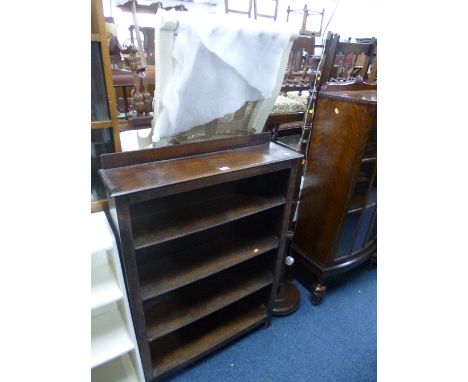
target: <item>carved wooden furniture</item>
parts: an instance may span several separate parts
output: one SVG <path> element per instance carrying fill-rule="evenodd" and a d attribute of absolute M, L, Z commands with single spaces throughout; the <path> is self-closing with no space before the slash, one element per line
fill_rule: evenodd
<path fill-rule="evenodd" d="M 257 0 L 253 0 L 254 12 L 254 18 L 257 19 L 258 17 L 271 18 L 275 21 L 276 21 L 278 12 L 278 6 L 279 0 L 272 0 L 273 3 L 274 1 L 274 7 L 273 14 L 260 13 L 258 10 L 258 5 Z M 267 4 L 263 1 L 262 6 L 264 6 Z"/>
<path fill-rule="evenodd" d="M 269 326 L 272 308 L 284 259 L 285 236 L 290 214 L 295 175 L 302 155 L 269 141 L 269 134 L 255 135 L 107 155 L 102 157 L 102 169 L 100 173 L 110 197 L 110 215 L 118 233 L 122 259 L 139 348 L 146 380 L 157 380 L 187 365 L 260 325 Z"/>
<path fill-rule="evenodd" d="M 277 18 L 278 8 L 278 0 L 272 0 L 275 2 L 274 7 L 273 14 L 269 15 L 270 14 L 260 13 L 258 10 L 258 5 L 256 0 L 248 0 L 248 9 L 246 10 L 234 9 L 229 7 L 229 0 L 224 0 L 225 8 L 225 12 L 226 14 L 230 13 L 243 14 L 247 15 L 250 19 L 253 9 L 254 19 L 259 18 L 257 17 L 272 18 L 275 22 Z"/>
<path fill-rule="evenodd" d="M 308 10 L 307 4 L 305 4 L 303 9 L 292 9 L 288 4 L 287 13 L 287 17 L 286 21 L 289 22 L 290 13 L 298 13 L 303 15 L 301 28 L 300 31 L 300 35 L 313 36 L 317 36 L 317 37 L 321 36 L 322 32 L 322 28 L 324 15 L 324 8 L 321 12 L 319 11 Z M 320 25 L 319 30 L 313 31 L 307 29 L 307 20 L 309 16 L 316 16 L 320 17 Z"/>
<path fill-rule="evenodd" d="M 377 109 L 376 86 L 370 90 L 371 85 L 349 84 L 329 84 L 319 93 L 314 124 L 306 157 L 307 161 L 292 247 L 300 264 L 314 273 L 319 281 L 312 286 L 312 302 L 317 305 L 326 292 L 325 280 L 330 276 L 336 275 L 360 264 L 376 253 L 376 193 L 377 189 L 376 124 L 376 113 Z"/>
<path fill-rule="evenodd" d="M 281 92 L 286 94 L 290 91 L 298 91 L 300 92 L 309 90 L 315 76 L 310 73 L 309 69 L 311 69 L 311 61 L 314 56 L 315 38 L 306 36 L 299 36 L 293 43 L 288 61 L 287 71 L 281 88 Z"/>
<path fill-rule="evenodd" d="M 331 81 L 349 81 L 359 76 L 363 81 L 367 81 L 369 72 L 369 67 L 372 60 L 376 53 L 377 40 L 373 37 L 369 43 L 356 43 L 340 41 L 340 35 L 338 34 L 329 32 L 326 41 L 323 65 L 321 68 L 321 84 Z"/>
<path fill-rule="evenodd" d="M 328 32 L 325 42 L 324 52 L 318 68 L 320 76 L 317 80 L 315 90 L 310 93 L 311 101 L 308 105 L 307 113 L 311 114 L 311 124 L 313 124 L 315 110 L 317 101 L 316 96 L 322 87 L 329 82 L 341 82 L 346 83 L 367 81 L 371 81 L 375 82 L 377 78 L 377 40 L 374 38 L 369 39 L 365 42 L 340 42 L 340 35 L 331 32 Z M 300 129 L 296 127 L 288 128 L 288 125 L 280 125 L 293 120 L 298 120 L 300 115 L 296 115 L 296 119 L 293 114 L 288 116 L 282 116 L 270 115 L 265 126 L 265 131 L 271 131 L 274 139 L 278 139 L 286 143 L 292 147 L 298 147 L 300 139 Z"/>
<path fill-rule="evenodd" d="M 309 100 L 311 88 L 315 79 L 315 72 L 313 66 L 315 38 L 306 36 L 299 36 L 294 42 L 289 56 L 287 70 L 281 87 L 281 91 L 265 124 L 264 131 L 271 131 L 272 135 L 272 139 L 276 141 L 280 137 L 291 135 L 300 134 L 302 128 L 302 124 Z"/>
<path fill-rule="evenodd" d="M 117 116 L 117 110 L 113 86 L 107 34 L 105 24 L 103 13 L 102 0 L 93 0 L 91 3 L 91 208 L 92 212 L 104 210 L 107 206 L 106 194 L 103 186 L 98 176 L 97 172 L 100 166 L 100 155 L 102 154 L 121 150 L 119 131 L 119 124 Z"/>
<path fill-rule="evenodd" d="M 248 16 L 250 18 L 252 13 L 253 5 L 254 0 L 248 0 L 248 10 L 244 11 L 245 10 L 235 9 L 229 8 L 229 0 L 224 0 L 225 8 L 225 13 L 227 14 L 229 13 L 244 14 Z"/>

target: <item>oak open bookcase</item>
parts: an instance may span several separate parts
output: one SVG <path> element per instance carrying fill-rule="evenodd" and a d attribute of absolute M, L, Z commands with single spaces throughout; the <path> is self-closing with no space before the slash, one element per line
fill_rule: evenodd
<path fill-rule="evenodd" d="M 103 155 L 101 175 L 109 196 L 109 213 L 117 231 L 135 329 L 146 380 L 158 380 L 182 368 L 260 325 L 268 326 L 284 259 L 285 235 L 290 213 L 295 177 L 302 155 L 269 141 L 270 133 L 200 142 L 177 146 Z"/>

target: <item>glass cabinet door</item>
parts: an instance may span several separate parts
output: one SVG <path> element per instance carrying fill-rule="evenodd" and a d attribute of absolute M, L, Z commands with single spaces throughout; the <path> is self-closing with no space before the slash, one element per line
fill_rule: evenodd
<path fill-rule="evenodd" d="M 367 245 L 368 241 L 367 239 L 368 233 L 372 227 L 372 223 L 374 219 L 376 212 L 376 203 L 377 189 L 373 186 L 370 191 L 369 197 L 366 205 L 364 209 L 362 210 L 358 229 L 357 229 L 351 253 L 353 253 L 363 248 Z"/>
<path fill-rule="evenodd" d="M 376 198 L 377 194 L 376 171 L 376 160 L 372 159 L 364 158 L 359 170 L 351 199 L 341 229 L 334 255 L 335 261 L 349 256 L 365 247 L 367 242 L 368 234 L 370 228 L 376 212 Z"/>
<path fill-rule="evenodd" d="M 91 45 L 91 121 L 106 121 L 110 120 L 110 116 L 108 108 L 107 97 L 104 75 L 103 66 L 101 58 L 101 50 L 100 43 L 96 42 L 92 42 Z"/>
<path fill-rule="evenodd" d="M 100 129 L 91 130 L 91 201 L 93 202 L 99 200 L 106 199 L 106 193 L 97 171 L 101 168 L 100 159 L 101 154 L 110 153 L 115 151 L 113 140 L 113 133 L 112 128 L 104 128 Z"/>

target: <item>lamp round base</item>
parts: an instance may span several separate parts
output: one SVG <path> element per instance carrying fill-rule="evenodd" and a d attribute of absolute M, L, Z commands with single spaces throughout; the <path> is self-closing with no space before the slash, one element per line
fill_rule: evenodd
<path fill-rule="evenodd" d="M 289 281 L 285 281 L 280 283 L 278 290 L 278 292 L 273 304 L 273 310 L 272 314 L 275 316 L 285 316 L 291 314 L 296 311 L 299 305 L 300 297 L 299 292 L 296 286 Z"/>

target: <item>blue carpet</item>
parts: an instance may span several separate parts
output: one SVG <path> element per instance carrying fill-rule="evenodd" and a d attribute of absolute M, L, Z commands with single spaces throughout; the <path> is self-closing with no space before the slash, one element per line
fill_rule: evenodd
<path fill-rule="evenodd" d="M 308 290 L 295 280 L 302 297 L 299 308 L 293 315 L 281 318 L 273 318 L 271 326 L 267 329 L 259 328 L 190 367 L 180 372 L 168 380 L 172 382 L 216 381 L 229 382 L 274 382 L 278 381 L 311 382 L 365 382 L 376 381 L 376 288 L 377 270 L 368 271 L 365 266 L 351 271 L 339 277 L 328 285 L 327 294 L 319 306 L 311 305 Z"/>

